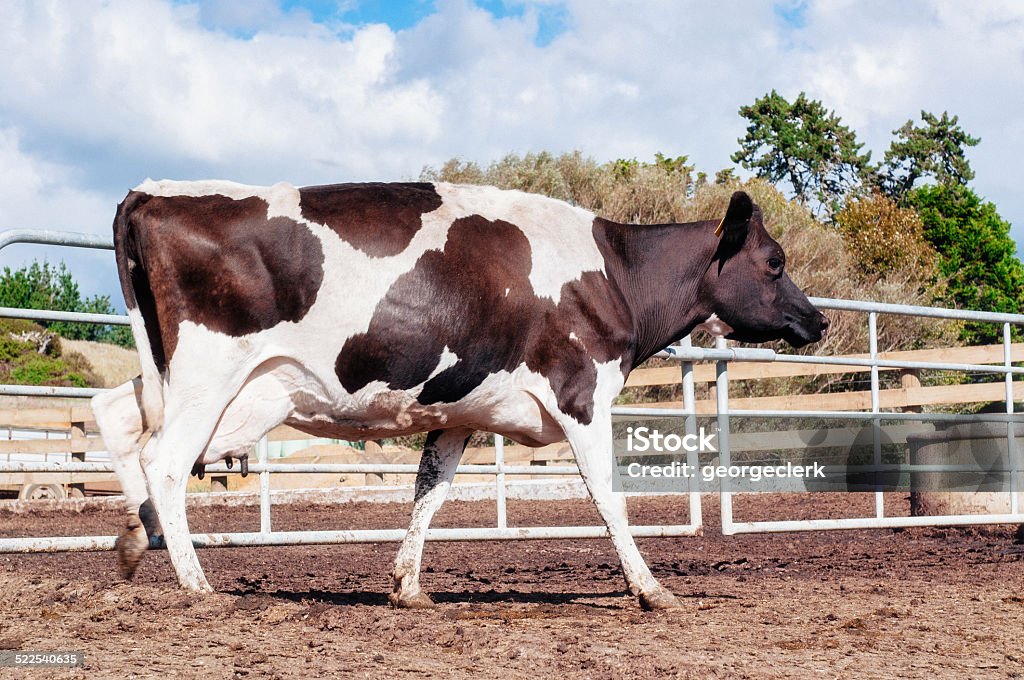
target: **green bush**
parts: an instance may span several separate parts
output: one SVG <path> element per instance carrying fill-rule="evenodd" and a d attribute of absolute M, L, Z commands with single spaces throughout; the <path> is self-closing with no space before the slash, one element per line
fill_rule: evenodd
<path fill-rule="evenodd" d="M 30 265 L 14 271 L 6 266 L 0 276 L 0 306 L 29 309 L 111 314 L 117 313 L 108 296 L 97 295 L 87 299 L 82 297 L 77 283 L 62 261 L 57 267 L 48 263 L 35 261 Z M 43 322 L 44 326 L 65 338 L 106 342 L 134 348 L 134 342 L 128 327 L 62 322 Z"/>
<path fill-rule="evenodd" d="M 89 383 L 85 377 L 79 373 L 72 371 L 65 360 L 38 355 L 27 354 L 15 360 L 10 375 L 11 382 L 16 384 L 29 385 L 59 385 L 79 387 L 88 387 Z"/>
<path fill-rule="evenodd" d="M 835 221 L 848 249 L 862 269 L 863 275 L 867 277 L 885 277 L 898 270 L 907 270 L 909 280 L 921 286 L 927 286 L 937 278 L 939 255 L 926 239 L 922 220 L 913 209 L 898 206 L 893 200 L 882 194 L 875 192 L 852 199 L 837 213 Z"/>
<path fill-rule="evenodd" d="M 87 387 L 100 384 L 87 359 L 76 353 L 63 354 L 59 337 L 37 324 L 24 320 L 0 319 L 0 383 L 30 385 Z"/>
<path fill-rule="evenodd" d="M 907 202 L 920 214 L 924 227 L 924 236 L 939 254 L 939 267 L 942 275 L 948 278 L 948 290 L 946 302 L 960 308 L 1019 314 L 1024 307 L 1024 265 L 1015 257 L 1016 245 L 1009 233 L 1010 225 L 1000 217 L 994 204 L 983 200 L 968 187 L 957 185 L 929 185 L 910 191 Z M 969 344 L 982 344 L 1001 341 L 1001 328 L 994 324 L 965 324 L 961 338 Z"/>

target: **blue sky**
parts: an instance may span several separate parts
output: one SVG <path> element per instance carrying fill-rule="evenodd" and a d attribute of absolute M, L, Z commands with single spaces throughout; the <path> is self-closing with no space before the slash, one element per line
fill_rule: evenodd
<path fill-rule="evenodd" d="M 878 159 L 885 153 L 893 130 L 924 110 L 958 114 L 965 129 L 983 140 L 970 154 L 977 191 L 996 203 L 1018 242 L 1024 242 L 1024 182 L 1018 159 L 1024 136 L 1024 4 L 1011 0 L 965 3 L 948 0 L 840 0 L 760 2 L 533 0 L 418 0 L 387 2 L 300 0 L 84 0 L 53 3 L 7 0 L 0 35 L 6 54 L 0 68 L 0 229 L 27 227 L 108 233 L 114 208 L 127 190 L 147 177 L 193 179 L 215 177 L 260 184 L 410 179 L 454 156 L 486 164 L 509 153 L 581 151 L 599 161 L 685 154 L 706 173 L 727 167 L 745 126 L 736 111 L 773 88 L 791 99 L 803 91 L 839 114 Z M 119 296 L 111 255 L 85 252 L 65 256 L 86 292 Z M 53 250 L 21 246 L 0 253 L 0 265 L 20 266 L 35 257 L 62 258 Z"/>

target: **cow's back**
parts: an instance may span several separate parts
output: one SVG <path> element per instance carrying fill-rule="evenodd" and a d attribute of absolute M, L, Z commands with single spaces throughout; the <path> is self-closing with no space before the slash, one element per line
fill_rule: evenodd
<path fill-rule="evenodd" d="M 180 330 L 262 340 L 268 352 L 282 352 L 314 374 L 329 392 L 332 383 L 344 389 L 335 401 L 370 391 L 408 392 L 422 405 L 455 404 L 480 387 L 489 376 L 524 369 L 548 381 L 562 410 L 589 419 L 596 374 L 594 365 L 621 357 L 630 341 L 629 317 L 605 275 L 604 263 L 593 236 L 593 214 L 541 196 L 482 187 L 419 183 L 335 185 L 297 189 L 286 184 L 254 188 L 225 182 L 146 182 L 135 191 L 154 197 L 142 203 L 134 217 L 144 233 L 140 241 L 161 310 L 160 322 L 170 360 Z"/>

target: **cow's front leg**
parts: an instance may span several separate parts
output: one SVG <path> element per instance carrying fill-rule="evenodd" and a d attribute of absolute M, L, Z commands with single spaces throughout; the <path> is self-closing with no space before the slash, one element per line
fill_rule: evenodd
<path fill-rule="evenodd" d="M 425 535 L 432 518 L 444 501 L 472 430 L 459 429 L 455 430 L 436 430 L 429 433 L 418 469 L 415 486 L 414 505 L 411 522 L 397 556 L 393 572 L 394 591 L 388 596 L 394 606 L 409 608 L 427 608 L 435 605 L 429 596 L 420 589 L 419 578 Z"/>
<path fill-rule="evenodd" d="M 639 551 L 629 530 L 626 509 L 625 495 L 613 491 L 612 479 L 614 463 L 613 443 L 610 412 L 600 413 L 596 408 L 592 422 L 586 425 L 581 424 L 574 419 L 563 418 L 564 427 L 583 479 L 597 508 L 606 524 L 610 536 L 619 558 L 628 589 L 634 595 L 638 597 L 641 607 L 648 610 L 676 608 L 681 606 L 676 597 L 656 580 Z"/>

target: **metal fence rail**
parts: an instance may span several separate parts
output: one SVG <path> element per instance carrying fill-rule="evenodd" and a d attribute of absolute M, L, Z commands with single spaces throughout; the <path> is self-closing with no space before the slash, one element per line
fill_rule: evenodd
<path fill-rule="evenodd" d="M 1004 374 L 1008 457 L 1010 464 L 1010 513 L 941 515 L 922 517 L 886 517 L 884 506 L 884 492 L 875 492 L 875 516 L 858 518 L 736 522 L 732 508 L 732 492 L 724 485 L 721 491 L 721 519 L 723 534 L 822 530 L 1018 523 L 1024 523 L 1024 513 L 1020 507 L 1021 479 L 1024 468 L 1020 448 L 1016 446 L 1013 423 L 1024 421 L 1014 410 L 1013 376 L 1023 371 L 1011 363 L 1011 326 L 1024 326 L 1024 315 L 1008 314 L 823 298 L 811 298 L 811 302 L 822 309 L 867 313 L 870 359 L 856 360 L 825 357 L 777 355 L 771 360 L 823 365 L 840 364 L 871 366 L 871 412 L 837 412 L 819 411 L 784 412 L 749 409 L 728 411 L 728 361 L 720 360 L 716 364 L 719 377 L 719 425 L 727 433 L 730 414 L 760 417 L 841 417 L 871 422 L 873 430 L 874 464 L 881 467 L 881 419 L 927 419 L 940 422 L 958 422 L 964 419 L 953 414 L 904 414 L 882 413 L 879 402 L 879 367 L 895 368 L 987 372 Z M 877 355 L 877 318 L 879 313 L 994 323 L 1001 323 L 1004 360 L 1001 366 L 948 363 L 881 360 Z M 741 349 L 735 349 L 734 361 L 752 360 L 764 361 L 760 352 L 755 359 L 745 357 Z M 728 467 L 731 450 L 722 445 L 721 462 Z"/>
<path fill-rule="evenodd" d="M 1005 375 L 1007 439 L 1013 465 L 1011 488 L 1020 491 L 1021 457 L 1013 438 L 1013 422 L 1023 422 L 1013 408 L 1013 377 L 1024 372 L 1010 362 L 1010 326 L 1024 324 L 1024 316 L 846 300 L 810 299 L 820 309 L 867 313 L 870 349 L 868 358 L 796 356 L 761 348 L 731 348 L 721 339 L 714 348 L 695 348 L 688 338 L 658 355 L 681 362 L 682 409 L 615 407 L 612 414 L 618 417 L 681 417 L 687 435 L 697 432 L 694 362 L 715 361 L 720 464 L 730 464 L 730 416 L 785 417 L 823 417 L 866 421 L 872 424 L 876 467 L 881 465 L 880 420 L 912 419 L 960 423 L 966 418 L 953 414 L 916 414 L 882 413 L 879 404 L 879 368 L 984 372 Z M 870 367 L 871 411 L 786 411 L 729 409 L 729 363 L 734 361 L 779 362 Z M 1003 324 L 1004 363 L 1000 366 L 964 363 L 880 360 L 877 347 L 877 318 L 880 313 Z M 193 534 L 193 543 L 199 547 L 401 541 L 405 536 L 405 529 L 334 531 L 272 531 L 269 474 L 274 473 L 415 473 L 418 466 L 397 464 L 294 464 L 269 462 L 266 437 L 256 446 L 257 462 L 248 468 L 260 476 L 260 531 L 228 534 Z M 429 529 L 426 540 L 493 540 L 547 538 L 594 538 L 608 536 L 605 526 L 573 527 L 508 527 L 506 477 L 510 475 L 576 475 L 575 466 L 529 466 L 505 464 L 503 438 L 495 436 L 495 465 L 460 465 L 457 473 L 495 475 L 496 525 L 490 528 Z M 736 522 L 733 515 L 732 492 L 726 479 L 721 488 L 721 516 L 723 533 L 792 531 L 996 523 L 1024 523 L 1017 493 L 1011 493 L 1011 513 L 928 517 L 885 517 L 882 492 L 875 493 L 875 515 L 861 518 L 763 522 Z M 107 550 L 114 546 L 113 536 L 84 537 L 0 538 L 0 552 Z M 0 233 L 0 249 L 11 243 L 37 243 L 92 248 L 113 248 L 109 239 L 80 234 L 19 230 Z M 688 495 L 689 523 L 632 527 L 633 536 L 689 536 L 703 531 L 701 495 L 691 484 Z M 0 308 L 0 317 L 125 325 L 128 317 L 120 316 Z M 0 472 L 112 472 L 111 463 L 0 463 Z M 0 394 L 39 396 L 87 397 L 100 392 L 94 389 L 0 385 Z M 207 467 L 209 473 L 228 474 L 238 473 L 221 464 Z M 698 466 L 697 452 L 689 452 L 687 464 Z"/>

